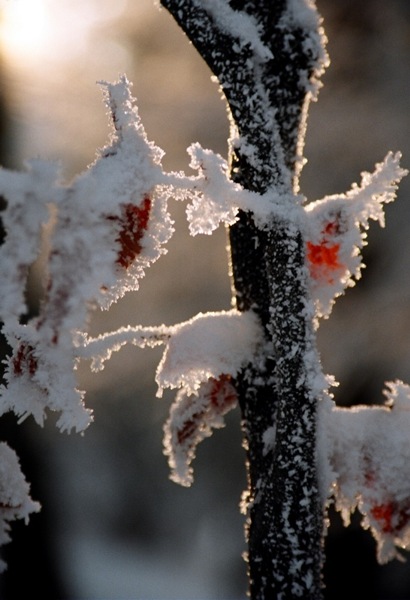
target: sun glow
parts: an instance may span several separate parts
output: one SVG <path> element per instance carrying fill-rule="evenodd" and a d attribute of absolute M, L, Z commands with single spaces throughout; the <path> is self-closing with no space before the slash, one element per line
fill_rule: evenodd
<path fill-rule="evenodd" d="M 45 49 L 47 42 L 47 33 L 50 29 L 50 22 L 45 0 L 4 0 L 0 2 L 1 12 L 1 39 L 3 52 L 14 60 L 19 60 L 36 59 L 40 58 Z"/>
<path fill-rule="evenodd" d="M 85 2 L 81 0 L 0 0 L 0 30 L 2 50 L 7 59 L 16 62 L 32 64 L 40 62 L 44 66 L 45 62 L 49 64 L 84 57 L 88 50 L 91 35 L 95 29 L 120 15 L 125 5 L 125 0 L 89 0 Z"/>

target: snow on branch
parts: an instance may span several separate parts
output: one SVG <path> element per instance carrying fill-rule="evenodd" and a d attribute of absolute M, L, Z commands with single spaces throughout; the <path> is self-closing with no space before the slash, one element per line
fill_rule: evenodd
<path fill-rule="evenodd" d="M 167 182 L 174 187 L 176 199 L 189 200 L 186 211 L 189 228 L 191 235 L 204 234 L 210 235 L 222 222 L 226 225 L 232 225 L 237 221 L 240 210 L 252 213 L 256 224 L 260 229 L 268 229 L 271 225 L 274 218 L 278 217 L 282 219 L 300 221 L 300 208 L 304 199 L 301 195 L 296 195 L 288 191 L 284 193 L 282 188 L 271 187 L 264 193 L 253 192 L 244 188 L 229 177 L 229 165 L 221 156 L 208 149 L 203 149 L 198 142 L 190 146 L 187 150 L 191 158 L 190 167 L 199 172 L 196 177 L 185 177 L 180 174 L 167 174 Z"/>
<path fill-rule="evenodd" d="M 121 328 L 114 332 L 102 334 L 95 338 L 89 338 L 85 335 L 78 337 L 78 345 L 76 349 L 76 355 L 80 358 L 88 358 L 92 360 L 91 365 L 91 370 L 95 372 L 103 370 L 105 361 L 110 359 L 113 352 L 119 351 L 124 345 L 129 344 L 135 345 L 142 348 L 147 347 L 152 347 L 166 343 L 171 335 L 172 328 L 163 325 L 158 327 L 145 327 L 141 326 L 133 327 L 129 326 Z"/>
<path fill-rule="evenodd" d="M 199 173 L 197 190 L 192 191 L 191 201 L 186 210 L 190 232 L 193 236 L 199 233 L 210 234 L 218 227 L 221 222 L 231 225 L 237 220 L 238 206 L 234 200 L 242 193 L 247 194 L 240 185 L 233 183 L 229 178 L 227 162 L 220 156 L 208 150 L 204 150 L 197 142 L 188 148 L 191 159 L 190 166 Z"/>
<path fill-rule="evenodd" d="M 183 387 L 188 394 L 195 394 L 202 383 L 213 377 L 216 378 L 223 373 L 234 377 L 249 358 L 255 355 L 258 347 L 263 341 L 263 335 L 257 318 L 253 312 L 240 312 L 236 310 L 200 314 L 188 321 L 175 326 L 170 329 L 171 335 L 157 371 L 156 378 L 159 388 L 158 393 L 161 397 L 163 389 Z"/>
<path fill-rule="evenodd" d="M 204 149 L 196 142 L 187 149 L 191 159 L 190 166 L 199 172 L 196 179 L 186 180 L 188 184 L 186 193 L 183 199 L 187 198 L 191 201 L 186 210 L 191 235 L 204 234 L 211 234 L 221 223 L 232 225 L 237 221 L 239 209 L 258 213 L 260 221 L 272 213 L 271 199 L 270 195 L 262 195 L 246 190 L 240 185 L 232 181 L 229 177 L 229 167 L 226 161 L 219 155 L 209 150 Z M 182 184 L 181 180 L 176 183 Z"/>
<path fill-rule="evenodd" d="M 255 18 L 243 11 L 237 11 L 231 8 L 229 4 L 224 0 L 202 0 L 202 6 L 212 17 L 217 27 L 221 29 L 224 33 L 230 34 L 233 38 L 239 40 L 238 52 L 242 49 L 242 45 L 249 46 L 257 57 L 264 62 L 273 58 L 271 50 L 262 43 L 261 36 L 262 31 Z"/>
<path fill-rule="evenodd" d="M 325 48 L 327 41 L 323 28 L 321 25 L 322 19 L 319 14 L 314 3 L 309 0 L 288 0 L 286 4 L 287 8 L 279 22 L 279 27 L 285 32 L 289 32 L 298 29 L 303 32 L 304 37 L 303 48 L 305 55 L 310 58 L 310 72 L 307 70 L 300 75 L 300 82 L 312 99 L 316 99 L 318 91 L 322 85 L 320 79 L 330 62 Z"/>

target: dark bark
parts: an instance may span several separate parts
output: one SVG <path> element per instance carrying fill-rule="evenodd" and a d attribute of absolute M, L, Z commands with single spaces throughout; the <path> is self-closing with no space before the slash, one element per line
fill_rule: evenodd
<path fill-rule="evenodd" d="M 321 598 L 321 573 L 323 554 L 323 517 L 318 488 L 315 446 L 316 403 L 305 361 L 306 354 L 313 349 L 311 316 L 306 309 L 307 301 L 304 243 L 301 234 L 289 219 L 277 217 L 268 228 L 258 228 L 251 213 L 241 213 L 238 222 L 230 228 L 232 274 L 238 310 L 253 310 L 258 314 L 265 330 L 267 342 L 265 353 L 251 361 L 236 382 L 239 395 L 248 460 L 249 498 L 248 528 L 250 593 L 253 600 L 304 598 L 310 600 Z M 225 31 L 200 0 L 162 0 L 163 6 L 169 10 L 216 76 L 226 97 L 236 135 L 231 148 L 231 177 L 246 189 L 261 193 L 273 189 L 284 196 L 284 202 L 290 202 L 297 185 L 299 152 L 302 144 L 304 108 L 307 96 L 307 83 L 319 59 L 320 45 L 312 43 L 312 34 L 288 19 L 284 22 L 290 3 L 286 0 L 229 0 L 230 8 L 248 13 L 259 26 L 260 40 L 273 56 L 262 61 L 250 43 L 245 43 L 231 31 Z M 275 445 L 267 445 L 267 435 L 276 431 Z"/>

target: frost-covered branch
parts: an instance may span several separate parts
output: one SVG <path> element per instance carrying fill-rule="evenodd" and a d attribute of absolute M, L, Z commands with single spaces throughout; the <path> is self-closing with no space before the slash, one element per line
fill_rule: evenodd
<path fill-rule="evenodd" d="M 308 285 L 305 270 L 304 241 L 294 217 L 302 215 L 300 198 L 296 196 L 306 105 L 326 60 L 318 17 L 314 9 L 303 2 L 220 2 L 168 0 L 163 2 L 186 32 L 217 78 L 226 97 L 231 114 L 231 178 L 249 191 L 279 196 L 282 213 L 271 212 L 264 228 L 259 227 L 256 215 L 241 210 L 238 221 L 230 228 L 232 269 L 238 309 L 246 311 L 253 310 L 259 317 L 266 333 L 265 351 L 250 361 L 235 382 L 242 414 L 249 466 L 249 572 L 251 598 L 267 598 L 280 591 L 284 598 L 317 598 L 320 593 L 320 577 L 322 526 L 315 469 L 315 399 L 310 389 L 303 354 L 310 348 L 310 316 L 303 308 L 307 302 Z M 292 327 L 292 358 L 282 344 L 289 334 L 290 323 Z M 304 424 L 294 446 L 290 445 L 289 431 Z M 276 442 L 267 448 L 264 442 L 268 431 L 277 431 Z M 258 32 L 258 44 L 248 44 L 248 32 L 252 28 Z M 296 462 L 308 446 L 308 462 Z M 229 9 L 215 13 L 215 5 L 228 5 Z M 289 479 L 289 463 L 296 465 Z M 282 463 L 283 453 L 289 449 L 286 461 Z M 268 49 L 261 56 L 261 47 Z"/>
<path fill-rule="evenodd" d="M 316 95 L 320 76 L 328 61 L 324 47 L 325 38 L 313 3 L 302 0 L 257 1 L 246 0 L 162 0 L 211 68 L 227 100 L 231 115 L 230 176 L 246 190 L 260 194 L 260 198 L 274 198 L 261 223 L 257 200 L 250 212 L 242 207 L 230 229 L 232 272 L 238 310 L 256 312 L 265 331 L 265 351 L 258 354 L 236 378 L 235 384 L 241 409 L 249 464 L 248 528 L 250 590 L 252 598 L 320 598 L 321 578 L 323 516 L 316 462 L 317 406 L 328 397 L 328 379 L 322 373 L 315 337 L 318 317 L 328 313 L 334 300 L 360 271 L 359 250 L 363 245 L 369 218 L 379 218 L 381 202 L 389 200 L 396 183 L 405 173 L 398 167 L 398 156 L 389 156 L 372 177 L 365 176 L 362 186 L 335 201 L 329 199 L 305 209 L 301 197 L 297 196 L 308 102 Z M 331 202 L 338 215 L 326 220 L 325 213 L 332 213 Z"/>
<path fill-rule="evenodd" d="M 148 140 L 126 77 L 113 84 L 102 83 L 112 125 L 111 140 L 88 169 L 70 184 L 63 183 L 56 165 L 32 160 L 22 174 L 0 169 L 0 193 L 7 203 L 2 215 L 6 237 L 0 249 L 0 317 L 4 322 L 3 332 L 11 349 L 0 394 L 0 415 L 11 410 L 22 420 L 31 414 L 41 426 L 50 410 L 59 413 L 57 424 L 62 431 L 84 431 L 93 419 L 75 379 L 79 360 L 90 360 L 92 370 L 102 369 L 106 360 L 128 343 L 142 347 L 165 346 L 156 374 L 159 397 L 166 388 L 178 390 L 164 429 L 164 452 L 168 456 L 172 479 L 188 487 L 193 481 L 192 463 L 198 443 L 224 424 L 224 414 L 240 405 L 248 463 L 249 486 L 244 503 L 248 524 L 250 594 L 253 599 L 320 600 L 325 508 L 333 501 L 346 519 L 357 506 L 376 538 L 381 562 L 395 556 L 395 545 L 410 545 L 410 493 L 407 469 L 408 443 L 409 387 L 401 382 L 387 383 L 387 403 L 383 408 L 336 409 L 329 390 L 334 381 L 323 373 L 315 340 L 320 317 L 328 317 L 336 299 L 360 277 L 361 255 L 370 219 L 384 225 L 383 205 L 394 199 L 398 183 L 407 172 L 400 167 L 400 153 L 390 154 L 347 193 L 307 204 L 298 187 L 308 101 L 316 96 L 321 74 L 327 62 L 320 19 L 312 2 L 301 0 L 162 0 L 203 56 L 221 85 L 232 116 L 229 161 L 194 142 L 188 149 L 195 176 L 163 171 L 161 149 Z M 107 309 L 128 291 L 137 290 L 147 268 L 163 255 L 174 228 L 167 206 L 171 200 L 184 201 L 191 235 L 210 234 L 223 222 L 229 229 L 236 309 L 198 315 L 186 322 L 172 325 L 126 327 L 91 339 L 88 329 L 90 312 L 97 307 Z M 0 543 L 8 540 L 8 522 L 37 511 L 12 450 L 0 443 Z M 25 294 L 28 270 L 38 255 L 45 226 L 50 228 L 43 299 L 39 315 L 27 321 Z"/>
<path fill-rule="evenodd" d="M 39 424 L 43 422 L 47 408 L 61 413 L 58 423 L 62 430 L 85 430 L 91 419 L 91 412 L 83 406 L 83 393 L 77 389 L 73 370 L 76 365 L 75 350 L 78 334 L 87 330 L 89 311 L 98 306 L 106 308 L 129 290 L 136 289 L 148 266 L 158 259 L 173 230 L 167 211 L 167 196 L 163 184 L 161 163 L 162 151 L 148 141 L 131 96 L 129 83 L 123 78 L 116 84 L 104 84 L 107 104 L 111 112 L 114 129 L 111 141 L 88 170 L 68 186 L 61 184 L 55 167 L 39 162 L 32 164 L 28 173 L 0 172 L 0 189 L 7 202 L 4 220 L 6 239 L 0 250 L 3 290 L 0 302 L 0 316 L 5 324 L 3 331 L 12 350 L 6 373 L 7 388 L 2 390 L 1 414 L 11 409 L 23 418 L 31 413 Z M 19 321 L 26 311 L 24 296 L 28 267 L 37 256 L 41 231 L 49 219 L 48 206 L 53 206 L 53 229 L 49 244 L 44 300 L 38 317 L 23 326 Z M 15 251 L 17 238 L 20 247 Z"/>
<path fill-rule="evenodd" d="M 309 95 L 315 95 L 319 77 L 327 59 L 323 46 L 323 32 L 319 29 L 317 13 L 306 3 L 298 0 L 290 2 L 283 0 L 274 3 L 264 0 L 257 2 L 242 0 L 227 2 L 223 0 L 162 0 L 161 4 L 169 10 L 214 73 L 227 99 L 232 116 L 232 134 L 231 141 L 236 170 L 246 177 L 246 188 L 261 191 L 261 183 L 266 188 L 273 184 L 288 187 L 294 171 L 295 162 L 301 158 L 302 138 L 299 134 L 301 123 L 301 108 Z"/>

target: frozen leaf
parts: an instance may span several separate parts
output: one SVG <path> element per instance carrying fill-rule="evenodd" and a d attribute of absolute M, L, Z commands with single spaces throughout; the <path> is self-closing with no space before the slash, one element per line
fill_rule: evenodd
<path fill-rule="evenodd" d="M 341 513 L 347 525 L 350 520 L 350 515 L 357 507 L 363 516 L 362 526 L 370 529 L 376 540 L 379 562 L 384 563 L 394 558 L 401 558 L 397 548 L 410 548 L 410 450 L 408 439 L 410 428 L 410 387 L 401 381 L 387 383 L 387 404 L 383 406 L 356 406 L 349 409 L 343 408 L 325 408 L 320 423 L 321 453 L 326 455 L 324 462 L 328 462 L 332 474 L 327 483 L 328 490 L 334 497 L 336 507 Z"/>
<path fill-rule="evenodd" d="M 170 416 L 164 427 L 164 452 L 168 457 L 171 470 L 171 479 L 185 486 L 191 485 L 193 478 L 193 472 L 190 465 L 195 456 L 196 448 L 201 441 L 212 434 L 213 429 L 223 427 L 225 423 L 223 417 L 226 413 L 235 407 L 237 403 L 237 395 L 230 376 L 222 373 L 218 378 L 211 378 L 200 385 L 196 394 L 189 394 L 184 390 L 179 391 L 175 401 L 171 408 Z"/>
<path fill-rule="evenodd" d="M 376 220 L 384 227 L 384 214 L 383 205 L 394 200 L 398 182 L 408 172 L 400 167 L 400 153 L 395 154 L 389 153 L 383 163 L 378 164 L 373 174 L 363 173 L 361 186 L 354 184 L 347 194 L 330 196 L 306 206 L 306 257 L 310 275 L 310 284 L 312 296 L 316 306 L 317 315 L 327 317 L 336 298 L 343 293 L 346 287 L 351 287 L 360 276 L 362 266 L 360 251 L 366 243 L 366 233 L 370 219 Z"/>
<path fill-rule="evenodd" d="M 163 356 L 157 370 L 156 378 L 159 388 L 158 394 L 161 395 L 164 388 L 174 388 L 183 387 L 187 394 L 195 394 L 202 384 L 211 378 L 217 378 L 223 373 L 234 377 L 256 352 L 263 339 L 263 334 L 257 318 L 253 312 L 240 312 L 235 310 L 212 313 L 200 314 L 188 321 L 170 328 L 170 337 Z"/>
<path fill-rule="evenodd" d="M 242 45 L 248 45 L 253 51 L 256 58 L 263 62 L 273 58 L 272 53 L 268 47 L 264 45 L 261 39 L 261 31 L 255 19 L 246 12 L 242 11 L 233 10 L 228 3 L 223 0 L 203 0 L 203 6 L 212 16 L 217 27 L 229 34 L 234 39 L 238 40 L 237 47 L 240 52 Z"/>
<path fill-rule="evenodd" d="M 59 191 L 56 185 L 59 174 L 59 169 L 56 164 L 37 161 L 27 163 L 27 171 L 20 173 L 0 168 L 0 193 L 6 202 L 6 207 L 0 214 L 6 234 L 5 240 L 0 247 L 0 278 L 1 284 L 0 307 L 0 319 L 4 322 L 17 319 L 26 312 L 25 293 L 28 269 L 37 258 L 40 251 L 41 238 L 44 227 L 50 218 L 49 204 L 58 201 Z"/>
<path fill-rule="evenodd" d="M 151 201 L 149 197 L 145 197 L 139 205 L 129 203 L 123 206 L 121 216 L 107 217 L 109 219 L 118 222 L 120 227 L 118 236 L 116 239 L 120 246 L 118 253 L 116 262 L 121 266 L 127 269 L 141 252 L 142 248 L 141 241 L 148 226 L 151 205 Z"/>
<path fill-rule="evenodd" d="M 30 514 L 40 511 L 40 507 L 39 503 L 32 500 L 29 494 L 30 489 L 20 469 L 20 465 L 16 453 L 5 443 L 0 441 L 0 546 L 10 541 L 10 522 L 19 519 L 23 519 L 27 524 Z M 0 560 L 0 572 L 5 570 L 6 564 Z"/>
<path fill-rule="evenodd" d="M 58 424 L 61 429 L 82 431 L 91 420 L 91 411 L 86 410 L 83 403 L 84 392 L 77 389 L 75 374 L 79 341 L 87 329 L 90 310 L 99 305 L 106 308 L 129 290 L 137 289 L 146 269 L 164 252 L 163 246 L 172 234 L 172 223 L 167 211 L 168 194 L 161 165 L 162 151 L 148 140 L 130 92 L 130 83 L 123 77 L 115 84 L 104 84 L 113 126 L 112 139 L 88 170 L 66 186 L 57 180 L 58 172 L 54 166 L 39 162 L 31 163 L 28 173 L 0 172 L 0 192 L 4 195 L 7 205 L 2 215 L 7 233 L 6 242 L 1 249 L 2 297 L 0 301 L 0 315 L 6 323 L 3 332 L 12 350 L 6 373 L 7 388 L 1 388 L 0 414 L 12 409 L 22 419 L 31 413 L 39 424 L 43 423 L 47 409 L 61 413 Z M 53 204 L 53 227 L 48 246 L 45 293 L 39 316 L 23 326 L 18 322 L 25 311 L 24 296 L 28 268 L 38 255 L 43 225 L 49 220 L 49 204 Z"/>

